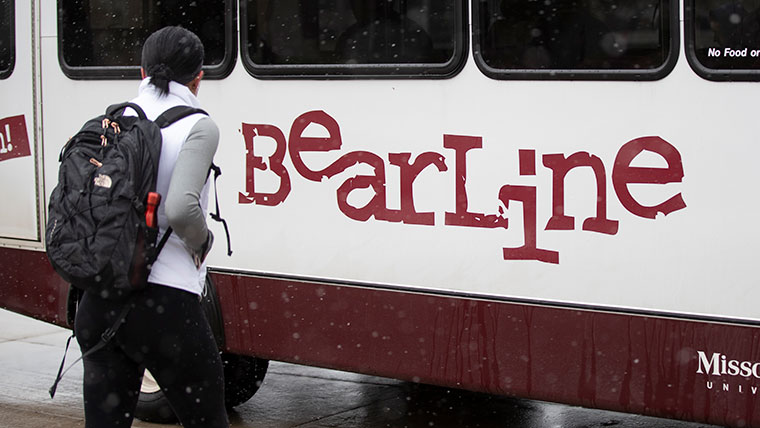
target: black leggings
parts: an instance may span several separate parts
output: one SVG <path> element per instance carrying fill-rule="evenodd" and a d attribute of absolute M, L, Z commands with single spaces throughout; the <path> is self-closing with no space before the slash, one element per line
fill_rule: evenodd
<path fill-rule="evenodd" d="M 198 296 L 182 290 L 152 284 L 131 299 L 133 307 L 114 337 L 107 346 L 84 359 L 84 395 L 86 428 L 131 427 L 144 369 L 148 368 L 158 382 L 184 427 L 229 428 L 224 399 L 224 384 L 222 364 L 214 338 L 200 304 Z M 75 333 L 83 353 L 97 344 L 102 333 L 112 325 L 124 306 L 123 302 L 105 300 L 86 292 L 76 313 Z"/>

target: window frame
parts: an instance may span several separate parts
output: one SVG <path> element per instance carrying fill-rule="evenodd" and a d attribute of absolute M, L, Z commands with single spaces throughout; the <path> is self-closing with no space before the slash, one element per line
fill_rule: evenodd
<path fill-rule="evenodd" d="M 743 81 L 747 82 L 760 81 L 760 69 L 755 70 L 749 69 L 718 69 L 710 68 L 702 64 L 697 56 L 695 42 L 697 25 L 695 21 L 696 19 L 695 0 L 684 0 L 684 27 L 685 49 L 686 58 L 691 68 L 697 75 L 706 80 L 719 82 L 734 81 Z"/>
<path fill-rule="evenodd" d="M 472 24 L 473 54 L 476 65 L 487 77 L 497 80 L 579 80 L 602 81 L 653 81 L 663 79 L 675 68 L 680 52 L 680 35 L 679 8 L 680 0 L 669 0 L 669 13 L 670 37 L 668 58 L 658 67 L 651 69 L 518 69 L 501 69 L 488 66 L 482 56 L 480 45 L 480 12 L 479 3 L 486 0 L 472 0 L 472 12 L 473 20 Z"/>
<path fill-rule="evenodd" d="M 461 16 L 455 17 L 455 21 L 461 28 L 454 37 L 454 51 L 451 59 L 443 64 L 419 63 L 357 64 L 308 64 L 266 65 L 256 64 L 250 56 L 247 48 L 249 41 L 247 28 L 248 18 L 248 0 L 240 0 L 240 54 L 243 65 L 247 72 L 255 78 L 264 80 L 271 79 L 314 79 L 319 80 L 364 79 L 446 79 L 454 77 L 463 69 L 467 61 L 469 52 L 469 34 L 467 30 L 469 22 L 469 0 L 454 0 L 457 11 Z"/>
<path fill-rule="evenodd" d="M 61 9 L 63 0 L 57 0 L 56 20 L 58 25 L 57 38 L 58 61 L 62 71 L 69 78 L 75 80 L 141 80 L 140 66 L 72 66 L 66 63 L 63 52 L 63 27 Z M 204 79 L 218 80 L 226 78 L 232 71 L 236 63 L 237 49 L 237 18 L 235 13 L 237 9 L 236 0 L 225 0 L 225 25 L 228 29 L 224 34 L 225 44 L 224 59 L 217 65 L 209 66 L 203 65 Z"/>
<path fill-rule="evenodd" d="M 5 79 L 11 76 L 14 70 L 16 57 L 15 56 L 16 47 L 15 26 L 15 4 L 14 0 L 5 0 L 8 2 L 9 14 L 9 32 L 8 36 L 9 48 L 9 56 L 8 67 L 4 69 L 0 69 L 0 80 Z"/>

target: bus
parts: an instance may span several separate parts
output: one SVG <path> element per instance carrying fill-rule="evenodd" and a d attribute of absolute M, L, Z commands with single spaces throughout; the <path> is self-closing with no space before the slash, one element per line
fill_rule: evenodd
<path fill-rule="evenodd" d="M 69 289 L 47 262 L 44 237 L 48 196 L 57 182 L 58 156 L 65 142 L 88 119 L 136 95 L 142 40 L 164 25 L 182 25 L 198 33 L 207 49 L 199 100 L 220 127 L 218 202 L 230 228 L 232 255 L 221 242 L 211 253 L 207 305 L 225 361 L 232 406 L 250 398 L 265 374 L 267 361 L 275 360 L 476 391 L 735 427 L 760 426 L 760 284 L 751 270 L 760 252 L 756 187 L 760 181 L 760 132 L 753 104 L 760 96 L 760 0 L 238 0 L 159 1 L 155 0 L 0 0 L 0 283 L 0 307 L 70 328 Z M 161 392 L 154 384 L 140 405 L 160 400 Z M 224 230 L 210 222 L 217 238 Z"/>

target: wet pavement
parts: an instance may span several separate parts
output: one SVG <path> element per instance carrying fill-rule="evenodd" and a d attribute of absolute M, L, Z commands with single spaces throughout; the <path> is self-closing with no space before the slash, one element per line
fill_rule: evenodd
<path fill-rule="evenodd" d="M 258 393 L 249 401 L 237 407 L 230 415 L 232 427 L 284 428 L 297 427 L 320 428 L 436 427 L 587 428 L 595 427 L 638 428 L 706 428 L 715 426 L 611 412 L 413 384 L 389 379 L 275 362 L 271 362 L 265 381 Z M 57 371 L 70 331 L 0 309 L 0 361 L 3 367 L 0 373 L 0 428 L 71 428 L 84 426 L 80 387 L 82 375 L 81 363 L 76 365 L 61 382 L 55 399 L 50 399 L 48 391 Z M 135 421 L 133 428 L 152 428 L 168 426 Z M 74 342 L 67 358 L 67 365 L 79 355 L 77 346 Z"/>

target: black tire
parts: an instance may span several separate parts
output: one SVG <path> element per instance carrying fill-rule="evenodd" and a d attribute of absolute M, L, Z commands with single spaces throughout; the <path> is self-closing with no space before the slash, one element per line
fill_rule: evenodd
<path fill-rule="evenodd" d="M 235 407 L 248 401 L 258 390 L 262 384 L 268 368 L 269 361 L 258 358 L 227 353 L 222 353 L 221 357 L 223 362 L 225 379 L 225 402 L 228 409 Z"/>
<path fill-rule="evenodd" d="M 164 424 L 168 424 L 177 422 L 177 418 L 163 392 L 161 391 L 150 372 L 146 370 L 144 375 L 137 406 L 135 410 L 135 417 L 143 421 Z"/>
<path fill-rule="evenodd" d="M 268 367 L 268 361 L 259 358 L 226 353 L 222 353 L 221 356 L 224 368 L 225 382 L 225 402 L 228 409 L 237 406 L 246 402 L 257 392 L 263 381 Z M 147 422 L 167 424 L 177 422 L 177 418 L 170 406 L 168 400 L 157 385 L 148 371 L 146 371 L 134 417 Z"/>

